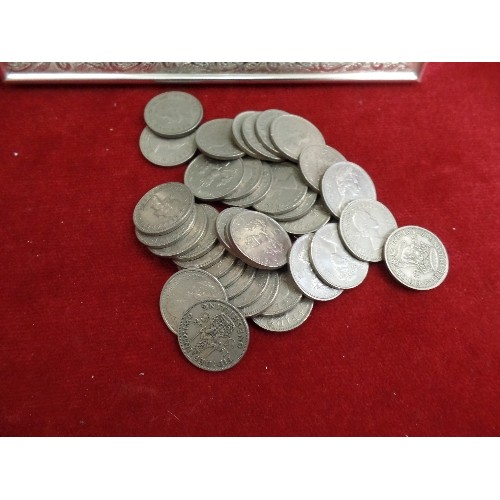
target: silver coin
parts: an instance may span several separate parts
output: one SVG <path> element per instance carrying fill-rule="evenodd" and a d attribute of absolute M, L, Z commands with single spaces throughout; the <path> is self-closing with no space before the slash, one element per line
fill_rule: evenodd
<path fill-rule="evenodd" d="M 215 263 L 208 267 L 203 268 L 217 278 L 221 277 L 229 271 L 237 259 L 231 254 L 225 251 L 222 256 Z"/>
<path fill-rule="evenodd" d="M 271 167 L 265 162 L 261 162 L 263 169 L 263 174 L 259 182 L 255 191 L 247 197 L 236 200 L 228 201 L 227 199 L 223 201 L 229 205 L 237 207 L 250 207 L 254 204 L 262 200 L 267 194 L 270 190 L 272 181 L 272 174 Z"/>
<path fill-rule="evenodd" d="M 358 199 L 349 203 L 342 212 L 339 224 L 339 229 L 342 240 L 349 251 L 356 257 L 361 260 L 369 262 L 380 262 L 383 258 L 383 249 L 388 236 L 397 228 L 397 224 L 392 214 L 386 206 L 376 200 L 366 199 Z"/>
<path fill-rule="evenodd" d="M 252 156 L 259 158 L 263 158 L 268 161 L 277 162 L 282 161 L 282 158 L 270 152 L 260 140 L 256 134 L 255 124 L 260 112 L 255 112 L 245 117 L 241 127 L 241 134 L 248 148 L 253 154 Z"/>
<path fill-rule="evenodd" d="M 140 199 L 135 208 L 133 214 L 133 222 L 137 229 L 143 233 L 156 235 L 175 230 L 185 222 L 193 209 L 194 197 L 189 188 L 184 184 L 177 182 L 170 182 L 155 187 L 149 191 Z"/>
<path fill-rule="evenodd" d="M 191 260 L 199 258 L 208 253 L 213 246 L 217 243 L 216 220 L 219 212 L 214 207 L 204 204 L 198 205 L 204 210 L 207 216 L 207 227 L 204 235 L 193 248 L 176 256 L 176 260 Z"/>
<path fill-rule="evenodd" d="M 289 265 L 290 271 L 295 283 L 302 293 L 311 299 L 321 301 L 326 301 L 334 299 L 342 293 L 342 290 L 334 288 L 326 284 L 318 277 L 311 264 L 309 254 L 311 242 L 313 238 L 313 234 L 305 234 L 295 241 L 290 252 L 289 259 Z"/>
<path fill-rule="evenodd" d="M 226 288 L 230 286 L 236 282 L 242 275 L 244 271 L 247 266 L 240 260 L 236 260 L 230 270 L 220 278 L 221 284 Z"/>
<path fill-rule="evenodd" d="M 251 114 L 255 113 L 255 111 L 244 111 L 246 112 L 239 113 L 233 120 L 231 128 L 232 132 L 232 136 L 234 141 L 238 147 L 248 155 L 262 160 L 266 158 L 263 157 L 258 157 L 254 152 L 249 149 L 245 142 L 243 138 L 241 129 L 244 119 Z"/>
<path fill-rule="evenodd" d="M 148 127 L 158 135 L 171 138 L 184 136 L 189 134 L 195 130 L 201 121 L 203 116 L 203 109 L 201 103 L 196 97 L 184 92 L 174 91 L 170 91 L 158 95 L 149 101 L 145 108 L 144 114 L 144 118 Z"/>
<path fill-rule="evenodd" d="M 300 235 L 316 231 L 330 221 L 331 215 L 324 205 L 322 200 L 317 200 L 309 212 L 299 219 L 291 221 L 278 222 L 289 234 Z"/>
<path fill-rule="evenodd" d="M 184 176 L 184 182 L 196 197 L 203 200 L 220 200 L 234 192 L 242 181 L 244 170 L 242 159 L 231 161 L 222 161 L 211 159 L 204 155 L 199 155 L 191 161 L 186 170 Z"/>
<path fill-rule="evenodd" d="M 310 250 L 310 260 L 314 269 L 319 277 L 330 286 L 341 289 L 348 289 L 356 287 L 366 278 L 370 264 L 361 261 L 352 256 L 346 249 L 343 244 L 338 231 L 338 224 L 334 223 L 329 223 L 318 230 L 314 235 L 311 241 Z"/>
<path fill-rule="evenodd" d="M 299 166 L 303 176 L 308 185 L 314 190 L 319 192 L 321 189 L 321 179 L 328 168 L 335 163 L 346 161 L 345 157 L 335 149 L 326 145 L 310 145 L 302 149 L 299 158 Z"/>
<path fill-rule="evenodd" d="M 173 260 L 174 264 L 181 268 L 199 268 L 204 269 L 208 268 L 216 263 L 223 255 L 225 250 L 223 246 L 217 243 L 215 246 L 210 249 L 210 251 L 205 254 L 197 259 L 190 260 L 186 261 Z"/>
<path fill-rule="evenodd" d="M 222 119 L 216 119 L 206 122 L 200 126 L 196 132 L 195 137 L 196 143 L 198 147 L 205 155 L 217 160 L 234 160 L 243 156 L 246 153 L 240 149 L 233 140 L 232 129 L 232 119 L 220 118 Z"/>
<path fill-rule="evenodd" d="M 219 214 L 216 221 L 216 228 L 217 234 L 219 241 L 225 248 L 231 252 L 234 252 L 230 244 L 226 235 L 226 228 L 229 224 L 232 219 L 235 215 L 244 211 L 243 208 L 236 207 L 233 207 L 222 210 Z"/>
<path fill-rule="evenodd" d="M 140 149 L 144 157 L 152 163 L 158 166 L 169 167 L 180 165 L 192 158 L 196 152 L 197 148 L 194 138 L 194 133 L 180 138 L 166 138 L 158 136 L 151 131 L 147 126 L 141 134 L 139 143 Z"/>
<path fill-rule="evenodd" d="M 258 299 L 250 305 L 241 308 L 240 311 L 245 317 L 250 317 L 258 315 L 262 313 L 267 307 L 273 303 L 276 298 L 278 292 L 279 280 L 279 276 L 278 272 L 274 271 L 270 273 L 269 280 L 267 284 L 260 294 Z"/>
<path fill-rule="evenodd" d="M 239 278 L 235 282 L 228 286 L 226 286 L 226 292 L 229 299 L 231 299 L 236 296 L 242 293 L 250 286 L 255 277 L 257 269 L 245 265 L 245 269 Z"/>
<path fill-rule="evenodd" d="M 263 212 L 269 215 L 277 215 L 286 213 L 296 208 L 304 199 L 308 190 L 307 186 L 303 181 L 300 173 L 297 167 L 293 164 L 289 162 L 284 162 L 271 167 L 272 179 L 271 188 L 265 197 L 253 205 L 256 210 Z"/>
<path fill-rule="evenodd" d="M 276 109 L 270 109 L 262 112 L 258 115 L 256 120 L 255 127 L 255 131 L 257 136 L 261 143 L 265 146 L 267 150 L 274 154 L 276 156 L 281 157 L 280 152 L 276 148 L 272 142 L 270 135 L 270 126 L 273 120 L 279 116 L 284 115 L 289 113 Z"/>
<path fill-rule="evenodd" d="M 299 219 L 303 217 L 311 210 L 315 203 L 317 199 L 318 195 L 316 192 L 309 189 L 306 194 L 304 199 L 295 209 L 280 215 L 276 215 L 272 217 L 277 221 L 281 223 L 282 222 L 291 221 Z"/>
<path fill-rule="evenodd" d="M 241 182 L 234 192 L 232 192 L 230 196 L 226 196 L 223 200 L 226 204 L 228 201 L 237 200 L 244 198 L 252 194 L 257 188 L 264 171 L 262 163 L 260 160 L 253 158 L 244 158 L 242 159 L 244 170 L 243 178 Z"/>
<path fill-rule="evenodd" d="M 324 145 L 325 141 L 320 131 L 310 122 L 304 118 L 296 115 L 287 114 L 279 116 L 272 121 L 270 128 L 270 137 L 272 142 L 278 151 L 285 157 L 291 161 L 297 162 L 301 152 L 306 146 L 315 145 Z"/>
<path fill-rule="evenodd" d="M 403 226 L 391 233 L 387 239 L 384 248 L 384 259 L 389 270 L 393 277 L 403 285 L 416 290 L 430 290 L 441 284 L 446 277 L 449 269 L 449 261 L 447 252 L 442 242 L 435 234 L 428 230 L 417 226 Z"/>
<path fill-rule="evenodd" d="M 227 302 L 216 300 L 205 300 L 190 307 L 184 314 L 180 323 L 178 336 L 180 348 L 188 360 L 199 368 L 210 371 L 221 371 L 232 367 L 239 362 L 247 350 L 249 341 L 249 329 L 247 321 L 237 309 Z"/>
<path fill-rule="evenodd" d="M 277 296 L 271 305 L 270 305 L 260 313 L 265 316 L 270 316 L 282 314 L 293 308 L 301 299 L 303 295 L 295 283 L 291 274 L 289 271 L 279 272 L 279 283 Z"/>
<path fill-rule="evenodd" d="M 162 317 L 166 324 L 173 333 L 177 334 L 182 316 L 193 304 L 197 303 L 201 300 L 212 299 L 227 301 L 227 296 L 224 288 L 217 279 L 205 271 L 196 269 L 180 270 L 172 275 L 165 284 L 161 292 L 159 304 Z"/>
<path fill-rule="evenodd" d="M 290 310 L 279 315 L 273 316 L 255 316 L 252 318 L 255 323 L 262 328 L 274 332 L 283 332 L 292 330 L 298 327 L 306 321 L 310 315 L 314 304 L 314 301 L 303 296 L 299 303 Z"/>
<path fill-rule="evenodd" d="M 269 281 L 270 277 L 270 271 L 262 270 L 257 270 L 254 278 L 249 287 L 247 288 L 241 293 L 228 300 L 236 307 L 241 308 L 248 306 L 258 300 L 263 290 L 267 285 Z"/>
<path fill-rule="evenodd" d="M 234 216 L 229 225 L 230 244 L 234 245 L 238 252 L 237 255 L 245 262 L 253 267 L 264 269 L 277 269 L 284 266 L 287 262 L 287 256 L 291 246 L 291 242 L 290 238 L 284 229 L 275 221 L 264 214 L 247 210 Z"/>
<path fill-rule="evenodd" d="M 339 218 L 342 212 L 349 202 L 359 198 L 368 199 L 376 199 L 376 190 L 373 182 L 368 174 L 359 166 L 351 162 L 343 161 L 329 166 L 324 174 L 321 181 L 321 190 L 325 204 L 332 214 Z"/>
<path fill-rule="evenodd" d="M 150 251 L 156 255 L 163 257 L 176 257 L 181 254 L 187 252 L 195 247 L 198 242 L 202 239 L 207 229 L 208 223 L 208 217 L 204 209 L 199 205 L 195 205 L 195 220 L 192 228 L 187 232 L 183 238 L 178 240 L 171 244 L 160 248 L 152 248 L 148 247 Z"/>

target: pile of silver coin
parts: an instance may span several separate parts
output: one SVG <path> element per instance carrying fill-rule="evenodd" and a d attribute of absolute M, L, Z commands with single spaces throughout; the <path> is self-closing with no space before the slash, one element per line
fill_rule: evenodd
<path fill-rule="evenodd" d="M 222 118 L 202 123 L 203 107 L 194 96 L 181 92 L 166 92 L 155 97 L 147 104 L 144 114 L 146 126 L 140 137 L 140 149 L 148 160 L 158 166 L 177 166 L 191 160 L 185 171 L 184 183 L 170 182 L 154 187 L 144 195 L 135 207 L 133 218 L 137 239 L 156 255 L 171 258 L 179 270 L 167 280 L 160 294 L 160 312 L 168 328 L 177 335 L 182 352 L 197 367 L 211 371 L 220 371 L 234 366 L 247 351 L 249 338 L 248 318 L 265 330 L 281 333 L 297 328 L 310 316 L 315 300 L 328 301 L 361 284 L 367 275 L 370 264 L 384 260 L 392 276 L 406 287 L 426 291 L 442 283 L 448 271 L 448 257 L 443 244 L 432 232 L 417 226 L 399 227 L 389 209 L 377 200 L 374 184 L 366 171 L 326 144 L 321 132 L 307 119 L 280 110 L 246 111 L 232 119 Z M 219 212 L 209 202 L 221 202 L 229 207 Z"/>

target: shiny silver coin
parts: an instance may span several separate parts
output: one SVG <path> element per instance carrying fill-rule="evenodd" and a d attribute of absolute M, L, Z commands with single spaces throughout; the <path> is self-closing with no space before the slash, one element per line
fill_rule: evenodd
<path fill-rule="evenodd" d="M 343 244 L 338 231 L 338 224 L 334 223 L 329 223 L 318 230 L 314 235 L 311 242 L 310 251 L 310 260 L 314 269 L 319 277 L 330 286 L 341 289 L 348 289 L 356 287 L 366 278 L 369 267 L 368 263 L 359 260 L 352 256 L 346 249 Z"/>
<path fill-rule="evenodd" d="M 260 314 L 268 307 L 273 303 L 276 298 L 278 292 L 279 280 L 279 276 L 277 270 L 270 273 L 269 280 L 267 284 L 260 294 L 258 299 L 250 305 L 241 308 L 240 311 L 245 317 L 250 317 L 255 316 Z"/>
<path fill-rule="evenodd" d="M 253 154 L 252 156 L 259 158 L 263 158 L 268 161 L 275 162 L 283 161 L 281 157 L 270 152 L 260 140 L 256 134 L 255 126 L 257 118 L 260 113 L 256 112 L 246 116 L 242 123 L 241 130 L 242 136 L 248 148 Z"/>
<path fill-rule="evenodd" d="M 243 122 L 247 116 L 256 112 L 254 111 L 244 111 L 246 112 L 239 113 L 233 120 L 231 128 L 232 132 L 232 136 L 233 140 L 240 149 L 245 152 L 248 156 L 263 160 L 266 158 L 260 157 L 254 154 L 254 152 L 249 149 L 245 142 L 243 138 L 241 129 Z"/>
<path fill-rule="evenodd" d="M 233 200 L 237 201 L 250 195 L 256 190 L 263 175 L 264 169 L 262 162 L 260 160 L 253 158 L 243 158 L 242 160 L 244 169 L 243 178 L 236 190 L 231 193 L 231 195 L 227 196 L 222 201 L 226 203 Z"/>
<path fill-rule="evenodd" d="M 185 222 L 193 209 L 194 197 L 189 188 L 184 184 L 177 182 L 170 182 L 155 187 L 149 191 L 140 199 L 135 208 L 133 214 L 133 222 L 137 229 L 143 233 L 156 235 L 175 230 Z"/>
<path fill-rule="evenodd" d="M 387 239 L 384 248 L 384 259 L 390 272 L 395 279 L 407 287 L 417 290 L 430 290 L 440 285 L 447 276 L 449 268 L 449 261 L 447 252 L 442 242 L 435 234 L 428 230 L 417 226 L 404 226 L 392 232 Z"/>
<path fill-rule="evenodd" d="M 299 219 L 291 221 L 283 221 L 279 223 L 289 234 L 300 235 L 314 232 L 329 222 L 331 218 L 331 213 L 326 208 L 321 200 L 317 200 L 309 212 Z"/>
<path fill-rule="evenodd" d="M 375 186 L 369 175 L 359 166 L 351 162 L 343 161 L 328 167 L 321 180 L 321 190 L 325 204 L 332 214 L 339 218 L 342 212 L 349 202 L 359 198 L 376 200 L 376 191 Z"/>
<path fill-rule="evenodd" d="M 247 288 L 241 293 L 228 300 L 236 307 L 241 308 L 248 306 L 258 300 L 263 290 L 267 285 L 269 281 L 270 277 L 270 271 L 262 270 L 257 270 L 254 278 L 249 287 Z"/>
<path fill-rule="evenodd" d="M 226 288 L 230 286 L 236 282 L 242 275 L 244 271 L 247 266 L 243 262 L 236 260 L 230 270 L 220 278 L 221 284 Z"/>
<path fill-rule="evenodd" d="M 167 167 L 172 167 L 180 165 L 192 158 L 196 152 L 197 148 L 194 138 L 194 133 L 180 138 L 167 138 L 161 137 L 153 133 L 147 126 L 141 134 L 139 143 L 140 149 L 144 157 L 152 163 L 158 166 Z"/>
<path fill-rule="evenodd" d="M 265 162 L 261 162 L 263 169 L 263 174 L 258 184 L 256 189 L 253 193 L 246 197 L 235 200 L 229 201 L 226 199 L 223 201 L 228 205 L 239 207 L 250 207 L 263 199 L 267 195 L 270 190 L 272 181 L 272 171 L 270 166 Z"/>
<path fill-rule="evenodd" d="M 222 210 L 219 214 L 216 221 L 216 228 L 217 234 L 219 241 L 225 248 L 231 252 L 234 252 L 230 244 L 226 235 L 226 228 L 234 216 L 244 211 L 243 208 L 236 207 L 233 207 Z"/>
<path fill-rule="evenodd" d="M 232 129 L 232 119 L 226 119 L 222 118 L 209 121 L 200 126 L 196 132 L 195 137 L 196 143 L 198 147 L 205 155 L 217 160 L 234 160 L 243 156 L 246 153 L 240 149 L 233 140 Z"/>
<path fill-rule="evenodd" d="M 234 263 L 235 263 L 236 259 L 233 255 L 225 251 L 222 256 L 212 265 L 204 268 L 205 270 L 217 278 L 219 278 L 228 272 L 229 272 Z"/>
<path fill-rule="evenodd" d="M 284 266 L 287 262 L 287 256 L 291 246 L 291 242 L 290 238 L 284 229 L 275 221 L 271 218 L 261 213 L 246 210 L 234 216 L 228 227 L 230 239 L 229 243 L 237 249 L 237 255 L 245 262 L 253 267 L 264 269 L 277 269 Z"/>
<path fill-rule="evenodd" d="M 210 299 L 215 299 L 227 301 L 227 296 L 224 288 L 216 278 L 202 270 L 190 269 L 178 271 L 169 278 L 162 289 L 159 302 L 161 314 L 164 321 L 171 331 L 177 335 L 181 319 L 184 313 L 194 304 L 201 300 Z"/>
<path fill-rule="evenodd" d="M 249 328 L 246 319 L 235 307 L 226 302 L 218 300 L 204 300 L 190 307 L 184 314 L 180 323 L 178 337 L 180 348 L 188 360 L 196 366 L 207 371 L 221 371 L 232 367 L 239 362 L 247 350 L 249 341 Z"/>
<path fill-rule="evenodd" d="M 295 283 L 302 293 L 311 299 L 321 301 L 326 301 L 334 299 L 342 293 L 342 290 L 334 288 L 324 283 L 318 276 L 311 265 L 309 253 L 313 234 L 305 234 L 295 241 L 290 252 L 289 261 L 289 265 L 290 271 Z"/>
<path fill-rule="evenodd" d="M 255 323 L 262 328 L 274 332 L 283 332 L 292 330 L 300 326 L 307 320 L 311 313 L 314 304 L 313 300 L 303 297 L 298 304 L 288 311 L 279 315 L 271 316 L 256 316 L 252 318 Z"/>
<path fill-rule="evenodd" d="M 183 261 L 196 259 L 201 257 L 210 251 L 211 248 L 217 243 L 216 220 L 219 212 L 214 207 L 204 204 L 198 205 L 204 210 L 207 216 L 207 227 L 204 235 L 193 248 L 176 256 L 176 259 Z"/>
<path fill-rule="evenodd" d="M 315 191 L 309 189 L 306 194 L 304 199 L 295 209 L 280 215 L 276 215 L 272 217 L 279 222 L 284 222 L 291 221 L 299 219 L 303 217 L 311 210 L 315 203 L 317 199 L 318 195 Z"/>
<path fill-rule="evenodd" d="M 294 162 L 298 161 L 300 153 L 306 146 L 315 145 L 324 145 L 325 141 L 320 131 L 310 122 L 304 118 L 296 115 L 287 114 L 278 117 L 273 120 L 270 127 L 270 137 L 272 142 L 278 151 L 286 158 Z"/>
<path fill-rule="evenodd" d="M 245 265 L 244 271 L 238 279 L 233 283 L 225 287 L 228 298 L 231 299 L 236 296 L 242 293 L 250 286 L 255 277 L 257 269 Z"/>
<path fill-rule="evenodd" d="M 378 201 L 369 199 L 358 199 L 349 203 L 342 212 L 340 217 L 339 228 L 341 239 L 351 254 L 361 260 L 369 262 L 380 262 L 383 258 L 383 248 L 388 237 L 397 227 L 397 222 L 388 208 Z"/>
<path fill-rule="evenodd" d="M 222 161 L 211 159 L 204 155 L 199 155 L 191 161 L 186 170 L 184 176 L 184 182 L 196 197 L 203 200 L 220 200 L 234 192 L 242 181 L 244 170 L 242 159 L 238 159 L 233 161 Z"/>
<path fill-rule="evenodd" d="M 174 91 L 170 91 L 158 95 L 149 101 L 145 108 L 144 115 L 145 122 L 152 131 L 158 135 L 171 138 L 179 137 L 187 135 L 194 131 L 202 120 L 203 114 L 203 109 L 199 100 L 190 94 L 184 92 Z"/>
<path fill-rule="evenodd" d="M 186 233 L 184 237 L 169 245 L 159 248 L 152 248 L 148 247 L 150 251 L 156 255 L 163 257 L 176 257 L 194 248 L 199 241 L 203 238 L 208 226 L 208 217 L 204 209 L 199 205 L 195 205 L 195 220 L 192 228 Z"/>
<path fill-rule="evenodd" d="M 187 261 L 173 260 L 174 264 L 181 268 L 199 268 L 204 269 L 208 268 L 216 263 L 223 255 L 225 250 L 223 246 L 218 243 L 213 247 L 205 254 L 197 259 L 189 260 Z"/>
<path fill-rule="evenodd" d="M 279 116 L 283 115 L 288 114 L 287 112 L 275 109 L 270 109 L 262 112 L 258 114 L 255 124 L 255 131 L 258 138 L 265 148 L 276 156 L 281 157 L 281 155 L 272 142 L 270 135 L 270 126 L 273 120 Z"/>
<path fill-rule="evenodd" d="M 308 185 L 314 190 L 319 192 L 321 189 L 321 179 L 328 168 L 335 163 L 346 161 L 345 157 L 335 149 L 326 145 L 310 145 L 302 149 L 299 158 L 299 166 L 303 176 Z"/>
<path fill-rule="evenodd" d="M 289 162 L 284 162 L 271 167 L 272 180 L 271 187 L 267 195 L 252 206 L 257 210 L 270 215 L 280 215 L 289 212 L 299 206 L 306 196 L 308 189 L 297 167 L 293 164 Z"/>
<path fill-rule="evenodd" d="M 278 291 L 275 300 L 259 314 L 266 316 L 270 316 L 282 314 L 288 311 L 298 304 L 302 297 L 303 296 L 300 290 L 295 283 L 291 274 L 289 271 L 279 272 L 279 282 Z"/>

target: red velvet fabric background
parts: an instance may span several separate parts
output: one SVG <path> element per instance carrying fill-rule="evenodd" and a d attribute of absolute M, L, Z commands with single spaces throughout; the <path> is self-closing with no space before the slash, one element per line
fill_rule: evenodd
<path fill-rule="evenodd" d="M 0 434 L 39 436 L 163 435 L 167 436 L 282 435 L 441 436 L 498 435 L 500 427 L 499 201 L 500 195 L 500 64 L 432 64 L 428 65 L 421 84 L 185 85 L 174 87 L 195 94 L 205 107 L 205 119 L 234 116 L 244 110 L 284 109 L 312 120 L 324 134 L 327 143 L 367 170 L 375 182 L 379 199 L 391 209 L 399 225 L 418 224 L 438 234 L 449 252 L 450 272 L 444 283 L 434 291 L 414 292 L 394 282 L 382 263 L 371 265 L 366 282 L 329 303 L 316 303 L 309 321 L 293 332 L 270 335 L 251 323 L 250 345 L 245 357 L 234 369 L 210 374 L 194 367 L 182 355 L 175 336 L 164 326 L 158 307 L 159 292 L 175 266 L 149 253 L 135 238 L 132 221 L 133 206 L 148 189 L 167 181 L 183 181 L 184 166 L 166 170 L 149 164 L 139 152 L 138 139 L 144 125 L 143 110 L 150 98 L 175 86 L 0 86 L 0 219 L 2 223 L 0 282 Z"/>

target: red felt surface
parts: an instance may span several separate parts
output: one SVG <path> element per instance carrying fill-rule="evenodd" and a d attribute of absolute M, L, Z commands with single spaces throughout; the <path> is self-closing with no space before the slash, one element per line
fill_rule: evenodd
<path fill-rule="evenodd" d="M 167 170 L 149 164 L 139 153 L 138 138 L 144 125 L 142 113 L 148 99 L 174 86 L 0 86 L 0 219 L 2 223 L 0 283 L 0 434 L 7 435 L 390 435 L 402 436 L 499 435 L 500 425 L 499 205 L 500 201 L 500 64 L 429 64 L 421 84 L 199 85 L 174 87 L 195 94 L 205 107 L 205 119 L 236 116 L 242 110 L 284 109 L 312 120 L 330 144 L 368 171 L 376 184 L 379 199 L 390 208 L 400 225 L 418 224 L 436 233 L 446 245 L 450 260 L 450 273 L 442 285 L 431 292 L 410 291 L 392 280 L 383 263 L 371 265 L 366 282 L 329 303 L 316 303 L 309 321 L 290 333 L 270 334 L 251 324 L 250 348 L 237 367 L 222 373 L 208 373 L 194 367 L 182 355 L 175 336 L 165 327 L 158 309 L 159 292 L 175 266 L 151 254 L 135 240 L 132 221 L 133 206 L 146 191 L 159 183 L 183 179 L 184 166 Z"/>

